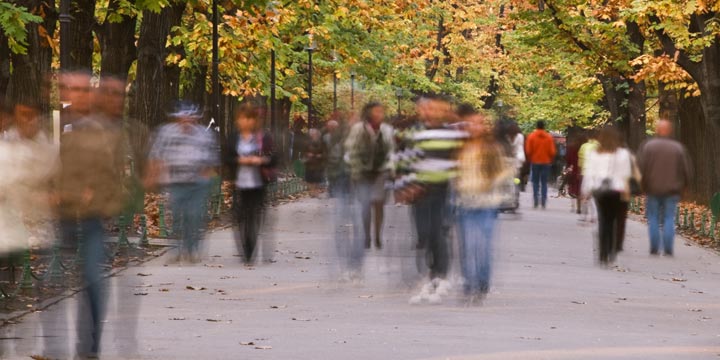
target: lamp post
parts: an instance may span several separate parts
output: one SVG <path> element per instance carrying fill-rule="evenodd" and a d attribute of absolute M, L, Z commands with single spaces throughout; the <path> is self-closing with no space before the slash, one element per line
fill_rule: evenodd
<path fill-rule="evenodd" d="M 337 112 L 337 92 L 338 72 L 334 68 L 333 73 L 333 113 Z M 334 64 L 338 61 L 337 53 L 333 50 L 333 58 L 332 60 Z"/>
<path fill-rule="evenodd" d="M 356 74 L 353 70 L 350 75 L 351 77 L 351 110 L 354 110 L 354 88 Z"/>
<path fill-rule="evenodd" d="M 218 12 L 218 7 L 217 0 L 213 0 L 212 3 L 213 23 L 212 54 L 212 113 L 211 115 L 218 127 L 222 130 L 224 124 L 222 124 L 219 118 L 220 116 L 219 111 L 220 101 L 219 70 L 219 50 L 218 39 L 219 41 L 218 26 L 219 21 Z"/>
<path fill-rule="evenodd" d="M 61 72 L 68 70 L 69 62 L 70 28 L 69 28 L 72 18 L 69 13 L 70 1 L 72 0 L 60 0 L 60 12 L 59 16 L 60 28 L 60 68 Z M 66 100 L 65 98 L 60 100 Z"/>
<path fill-rule="evenodd" d="M 309 35 L 310 45 L 304 49 L 308 52 L 308 64 L 309 68 L 308 79 L 308 127 L 314 125 L 313 118 L 312 102 L 313 82 L 313 66 L 312 57 L 313 53 L 316 49 L 316 45 L 312 38 L 312 35 Z"/>
<path fill-rule="evenodd" d="M 504 102 L 501 100 L 497 100 L 498 114 L 499 120 L 502 121 L 503 119 L 503 112 Z"/>
<path fill-rule="evenodd" d="M 273 136 L 277 136 L 276 121 L 276 109 L 275 105 L 276 89 L 276 55 L 275 50 L 271 50 L 271 57 L 270 90 L 270 131 Z"/>
<path fill-rule="evenodd" d="M 401 88 L 397 88 L 395 93 L 397 98 L 397 115 L 399 119 L 401 112 L 401 99 L 403 95 L 403 91 Z"/>

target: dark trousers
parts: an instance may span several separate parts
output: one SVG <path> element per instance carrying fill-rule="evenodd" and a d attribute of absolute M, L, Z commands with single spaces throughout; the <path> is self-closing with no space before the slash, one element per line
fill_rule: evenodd
<path fill-rule="evenodd" d="M 601 193 L 594 195 L 598 213 L 599 237 L 598 235 L 599 247 L 599 259 L 601 263 L 606 263 L 614 260 L 618 247 L 621 236 L 619 232 L 623 226 L 622 221 L 624 203 L 621 199 L 621 193 L 616 191 L 610 191 Z"/>
<path fill-rule="evenodd" d="M 418 241 L 417 247 L 423 254 L 429 268 L 431 278 L 445 278 L 447 274 L 449 266 L 449 248 L 447 239 L 448 231 L 448 220 L 447 218 L 449 214 L 447 205 L 448 191 L 448 185 L 435 185 L 428 186 L 425 194 L 417 200 L 413 207 L 413 212 Z"/>
<path fill-rule="evenodd" d="M 265 196 L 265 188 L 257 188 L 255 189 L 235 189 L 234 196 L 234 205 L 236 225 L 236 234 L 235 238 L 238 249 L 243 255 L 245 262 L 252 262 L 257 244 L 257 241 L 263 216 Z"/>

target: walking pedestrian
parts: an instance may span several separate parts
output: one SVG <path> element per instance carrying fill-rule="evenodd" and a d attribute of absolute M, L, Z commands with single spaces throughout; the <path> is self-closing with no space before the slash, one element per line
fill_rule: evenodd
<path fill-rule="evenodd" d="M 571 210 L 581 215 L 581 203 L 580 186 L 582 173 L 579 164 L 579 152 L 581 147 L 585 142 L 585 138 L 582 134 L 578 134 L 569 140 L 566 155 L 566 168 L 564 172 L 567 179 L 567 193 L 574 200 L 571 206 Z"/>
<path fill-rule="evenodd" d="M 448 239 L 450 222 L 449 205 L 449 185 L 457 173 L 457 154 L 467 136 L 464 131 L 450 128 L 446 126 L 456 118 L 449 101 L 437 96 L 425 96 L 418 99 L 416 107 L 420 123 L 406 132 L 409 142 L 403 151 L 397 154 L 399 176 L 396 181 L 396 201 L 412 204 L 412 211 L 417 235 L 418 265 L 420 271 L 425 267 L 429 269 L 429 279 L 421 288 L 419 293 L 410 299 L 410 304 L 419 304 L 425 301 L 432 303 L 440 303 L 449 292 L 451 285 L 447 278 L 449 268 L 450 250 Z"/>
<path fill-rule="evenodd" d="M 258 238 L 265 210 L 266 194 L 266 186 L 277 180 L 276 169 L 277 158 L 275 154 L 271 133 L 261 130 L 258 108 L 250 104 L 245 104 L 235 112 L 235 130 L 228 138 L 224 162 L 229 168 L 229 174 L 234 184 L 233 201 L 233 207 L 236 227 L 235 234 L 238 250 L 242 255 L 246 264 L 252 264 L 258 243 Z M 263 254 L 265 261 L 272 261 L 273 254 Z"/>
<path fill-rule="evenodd" d="M 326 164 L 327 152 L 325 144 L 322 138 L 322 133 L 317 129 L 313 128 L 308 131 L 309 138 L 303 153 L 305 168 L 304 180 L 310 186 L 310 193 L 314 196 L 318 196 L 323 182 Z"/>
<path fill-rule="evenodd" d="M 537 209 L 540 204 L 544 210 L 547 204 L 548 180 L 556 153 L 556 147 L 553 137 L 545 129 L 545 122 L 541 120 L 536 122 L 536 129 L 529 135 L 525 146 L 528 159 L 531 165 L 531 180 L 533 184 L 533 207 Z"/>
<path fill-rule="evenodd" d="M 641 147 L 638 153 L 637 163 L 642 177 L 642 187 L 647 195 L 646 215 L 648 220 L 650 243 L 650 254 L 657 255 L 662 248 L 666 255 L 672 256 L 674 252 L 675 220 L 677 205 L 692 176 L 692 165 L 686 149 L 681 143 L 673 139 L 673 124 L 666 120 L 659 120 L 656 125 L 656 137 L 645 142 Z"/>
<path fill-rule="evenodd" d="M 119 215 L 125 205 L 126 193 L 123 187 L 126 153 L 122 128 L 102 114 L 90 110 L 83 116 L 75 118 L 61 138 L 60 158 L 61 166 L 57 181 L 58 212 L 64 229 L 63 234 L 68 237 L 65 243 L 76 244 L 82 239 L 79 247 L 82 260 L 82 276 L 85 288 L 78 314 L 78 337 L 77 352 L 80 357 L 95 356 L 99 353 L 104 315 L 105 291 L 103 283 L 104 267 L 106 261 L 104 220 Z M 72 75 L 72 91 L 84 93 L 84 98 L 76 104 L 76 111 L 81 109 L 80 104 L 93 104 L 97 108 L 97 94 L 90 89 L 89 77 L 82 74 Z"/>
<path fill-rule="evenodd" d="M 599 144 L 597 140 L 597 130 L 592 129 L 587 132 L 587 141 L 581 145 L 578 151 L 578 165 L 580 169 L 579 185 L 582 189 L 583 175 L 586 170 L 586 164 L 590 153 L 597 150 Z M 592 223 L 596 222 L 596 211 L 594 201 L 591 199 L 580 195 L 580 210 L 581 216 L 580 221 Z"/>
<path fill-rule="evenodd" d="M 356 233 L 360 237 L 356 241 L 363 240 L 365 248 L 369 249 L 374 241 L 375 247 L 379 249 L 383 247 L 382 234 L 384 215 L 384 208 L 387 196 L 386 183 L 389 179 L 393 168 L 392 155 L 395 149 L 393 127 L 385 122 L 385 107 L 377 102 L 370 102 L 363 107 L 361 114 L 361 121 L 353 125 L 346 141 L 345 146 L 352 182 L 352 187 L 360 207 L 361 226 L 358 227 L 361 232 Z M 371 226 L 374 222 L 374 231 L 371 236 Z"/>
<path fill-rule="evenodd" d="M 614 261 L 619 245 L 621 225 L 623 210 L 630 198 L 629 182 L 632 176 L 632 155 L 627 149 L 623 148 L 620 134 L 614 126 L 605 126 L 598 134 L 598 149 L 588 154 L 582 186 L 582 192 L 584 196 L 593 198 L 598 209 L 598 232 L 599 262 L 605 264 Z"/>
<path fill-rule="evenodd" d="M 492 127 L 482 115 L 475 114 L 467 118 L 467 130 L 470 137 L 459 153 L 459 175 L 456 181 L 456 204 L 458 212 L 461 269 L 464 277 L 464 292 L 470 304 L 483 299 L 489 291 L 492 266 L 493 250 L 496 229 L 495 225 L 498 207 L 505 202 L 505 198 L 513 195 L 515 186 L 513 182 L 516 170 L 515 158 L 507 156 L 506 151 L 492 134 Z M 506 194 L 510 188 L 512 194 Z"/>
<path fill-rule="evenodd" d="M 207 204 L 209 195 L 211 178 L 216 175 L 216 169 L 219 164 L 219 150 L 214 134 L 198 123 L 202 115 L 198 106 L 186 101 L 180 101 L 175 104 L 174 111 L 167 115 L 173 121 L 159 128 L 150 151 L 146 174 L 145 187 L 153 189 L 157 184 L 165 187 L 169 193 L 170 206 L 173 222 L 173 230 L 182 242 L 176 260 L 181 261 L 187 260 L 193 263 L 200 262 L 199 243 L 203 237 L 207 218 Z"/>

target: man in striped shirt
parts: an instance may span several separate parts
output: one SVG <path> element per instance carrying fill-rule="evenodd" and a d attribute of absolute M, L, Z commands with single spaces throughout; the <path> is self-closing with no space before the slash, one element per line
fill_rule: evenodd
<path fill-rule="evenodd" d="M 430 282 L 424 285 L 418 295 L 410 299 L 410 303 L 417 304 L 423 302 L 438 303 L 442 301 L 441 297 L 447 294 L 451 285 L 446 279 L 449 266 L 449 251 L 448 236 L 449 232 L 448 207 L 449 183 L 457 174 L 456 155 L 467 136 L 465 132 L 454 129 L 449 125 L 455 118 L 450 102 L 440 97 L 426 96 L 417 100 L 418 124 L 404 131 L 400 136 L 403 143 L 400 150 L 396 155 L 397 167 L 396 198 L 399 202 L 413 203 L 413 215 L 417 232 L 417 248 L 420 252 L 421 260 L 425 259 L 429 268 Z"/>

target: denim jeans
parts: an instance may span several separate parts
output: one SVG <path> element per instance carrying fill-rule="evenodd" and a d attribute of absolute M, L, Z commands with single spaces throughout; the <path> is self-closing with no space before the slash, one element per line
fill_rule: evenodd
<path fill-rule="evenodd" d="M 497 210 L 493 209 L 464 209 L 460 208 L 458 216 L 459 230 L 461 270 L 465 280 L 464 290 L 467 295 L 474 294 L 484 294 L 488 292 L 490 285 L 490 280 L 492 267 L 493 247 Z"/>
<path fill-rule="evenodd" d="M 103 264 L 107 261 L 104 247 L 105 237 L 103 225 L 101 218 L 88 218 L 79 220 L 79 233 L 82 237 L 79 256 L 81 257 L 82 277 L 85 288 L 81 295 L 78 312 L 78 342 L 77 346 L 78 354 L 98 353 L 101 339 L 105 297 L 103 282 Z"/>
<path fill-rule="evenodd" d="M 676 208 L 679 201 L 680 197 L 676 195 L 668 196 L 654 196 L 648 195 L 647 202 L 646 214 L 648 221 L 651 252 L 655 253 L 659 251 L 661 244 L 666 254 L 672 254 L 674 245 Z"/>
<path fill-rule="evenodd" d="M 533 203 L 536 208 L 539 202 L 544 208 L 547 202 L 548 184 L 548 179 L 550 175 L 551 165 L 549 164 L 531 164 L 531 180 L 533 184 Z"/>
<path fill-rule="evenodd" d="M 173 218 L 173 231 L 178 236 L 181 241 L 181 253 L 194 254 L 197 250 L 206 224 L 207 216 L 207 205 L 210 188 L 209 181 L 202 181 L 195 183 L 172 184 L 167 188 L 170 195 L 170 206 Z"/>

